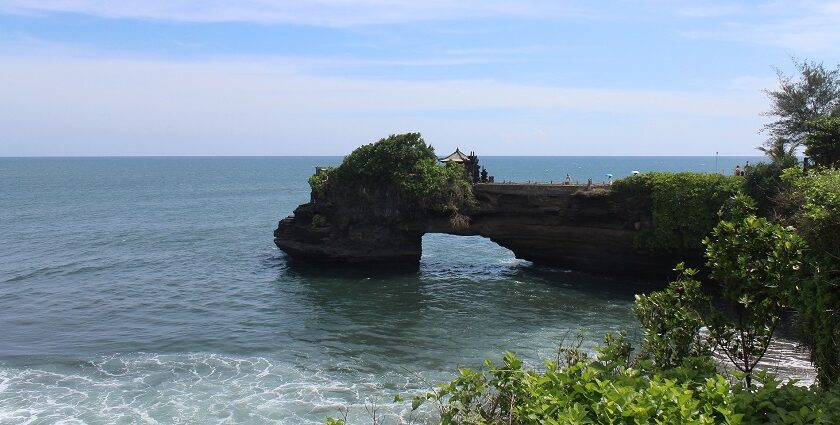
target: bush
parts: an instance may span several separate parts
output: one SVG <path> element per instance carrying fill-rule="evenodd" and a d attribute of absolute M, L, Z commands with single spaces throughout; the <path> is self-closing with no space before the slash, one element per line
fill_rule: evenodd
<path fill-rule="evenodd" d="M 338 167 L 332 168 L 310 178 L 309 182 L 316 197 L 325 198 L 335 195 L 347 195 L 352 196 L 361 190 L 374 189 L 393 190 L 399 193 L 406 208 L 416 210 L 455 213 L 469 209 L 474 203 L 471 184 L 463 167 L 459 164 L 449 164 L 445 166 L 438 163 L 433 148 L 425 143 L 418 132 L 396 135 L 392 135 L 377 142 L 359 147 L 346 157 Z"/>
<path fill-rule="evenodd" d="M 705 239 L 707 264 L 712 278 L 719 284 L 723 300 L 727 303 L 727 310 L 721 311 L 714 309 L 709 312 L 707 323 L 711 336 L 717 345 L 739 371 L 745 374 L 747 387 L 751 385 L 753 370 L 765 353 L 783 312 L 789 305 L 789 300 L 798 292 L 802 259 L 805 243 L 790 227 L 784 227 L 754 215 L 753 200 L 740 194 L 732 204 L 731 210 L 722 215 L 725 219 L 716 225 L 711 236 Z"/>
<path fill-rule="evenodd" d="M 415 401 L 412 405 L 415 409 L 424 402 L 433 401 L 440 406 L 442 424 L 637 424 L 660 423 L 699 424 L 837 424 L 838 394 L 811 388 L 799 387 L 790 382 L 783 384 L 764 373 L 756 378 L 762 384 L 755 389 L 732 383 L 715 371 L 712 361 L 693 359 L 673 369 L 662 371 L 631 367 L 612 368 L 608 359 L 582 360 L 562 369 L 552 362 L 547 362 L 545 371 L 541 373 L 523 367 L 523 362 L 511 353 L 506 353 L 500 365 L 488 361 L 481 370 L 461 369 L 457 378 Z"/>
<path fill-rule="evenodd" d="M 782 160 L 770 163 L 759 163 L 751 167 L 745 176 L 743 189 L 745 193 L 756 201 L 757 210 L 760 215 L 765 217 L 772 218 L 776 217 L 781 213 L 776 211 L 776 202 L 778 195 L 786 189 L 787 185 L 782 179 L 783 171 L 787 168 L 799 165 L 795 157 L 784 157 Z"/>
<path fill-rule="evenodd" d="M 840 381 L 840 266 L 840 201 L 840 170 L 823 170 L 806 173 L 798 169 L 788 169 L 783 178 L 793 186 L 785 199 L 792 205 L 791 222 L 809 245 L 805 260 L 810 276 L 802 285 L 800 295 L 791 301 L 799 314 L 804 342 L 811 350 L 812 359 L 818 371 L 818 380 L 823 386 L 837 385 Z"/>
<path fill-rule="evenodd" d="M 323 169 L 320 173 L 310 176 L 308 182 L 316 198 L 325 198 L 330 174 L 332 174 L 333 168 Z"/>
<path fill-rule="evenodd" d="M 613 185 L 613 191 L 627 198 L 629 203 L 640 209 L 651 211 L 654 226 L 639 233 L 637 240 L 639 246 L 650 250 L 664 252 L 677 252 L 683 250 L 702 250 L 701 242 L 718 221 L 718 212 L 727 201 L 740 191 L 742 181 L 739 177 L 689 172 L 675 173 L 652 172 L 630 177 L 616 181 Z"/>
<path fill-rule="evenodd" d="M 681 264 L 677 269 L 683 271 L 680 279 L 670 283 L 666 290 L 654 292 L 648 295 L 636 295 L 634 312 L 644 331 L 644 337 L 641 356 L 651 358 L 656 367 L 664 369 L 676 367 L 691 357 L 705 356 L 709 354 L 708 344 L 700 335 L 700 330 L 703 326 L 703 319 L 698 312 L 702 304 L 708 304 L 708 299 L 702 294 L 700 282 L 694 278 L 696 272 L 691 269 L 683 269 Z"/>

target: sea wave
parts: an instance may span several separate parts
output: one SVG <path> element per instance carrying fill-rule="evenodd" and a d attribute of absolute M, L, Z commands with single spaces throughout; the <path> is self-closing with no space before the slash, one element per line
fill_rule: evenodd
<path fill-rule="evenodd" d="M 397 392 L 409 395 L 424 390 L 414 386 L 407 377 L 394 375 L 361 377 L 356 373 L 344 380 L 340 370 L 311 370 L 266 357 L 238 357 L 207 353 L 173 354 L 141 354 L 104 356 L 72 365 L 19 368 L 0 364 L 0 424 L 85 423 L 214 423 L 225 424 L 246 423 L 321 424 L 327 416 L 341 416 L 343 411 L 360 420 L 374 410 L 389 423 L 401 423 L 410 413 L 404 404 L 388 403 Z"/>

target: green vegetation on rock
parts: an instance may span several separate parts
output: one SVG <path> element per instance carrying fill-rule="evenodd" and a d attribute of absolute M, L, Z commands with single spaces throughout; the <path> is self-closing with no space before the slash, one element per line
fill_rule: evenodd
<path fill-rule="evenodd" d="M 718 221 L 718 210 L 741 189 L 742 180 L 733 176 L 687 172 L 675 173 L 651 172 L 619 180 L 614 183 L 613 190 L 627 198 L 629 202 L 639 208 L 651 211 L 653 227 L 641 231 L 636 241 L 641 247 L 655 251 L 666 252 L 685 250 L 699 250 L 703 247 L 701 243 Z"/>
<path fill-rule="evenodd" d="M 418 210 L 443 213 L 456 213 L 468 210 L 475 203 L 470 182 L 462 166 L 458 164 L 439 165 L 433 148 L 426 144 L 418 132 L 397 135 L 392 135 L 376 142 L 359 147 L 346 157 L 338 167 L 329 169 L 311 177 L 309 182 L 316 197 L 323 198 L 357 193 L 361 190 L 395 190 L 407 208 Z"/>

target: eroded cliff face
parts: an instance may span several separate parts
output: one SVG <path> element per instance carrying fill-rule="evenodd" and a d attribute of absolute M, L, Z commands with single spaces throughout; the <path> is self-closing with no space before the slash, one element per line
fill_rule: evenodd
<path fill-rule="evenodd" d="M 652 225 L 649 211 L 634 206 L 634 202 L 604 188 L 587 191 L 577 187 L 504 184 L 477 184 L 473 189 L 478 204 L 468 215 L 470 224 L 455 228 L 449 216 L 405 210 L 396 191 L 383 190 L 371 191 L 361 189 L 337 199 L 316 199 L 297 208 L 293 215 L 281 220 L 275 234 L 275 244 L 293 258 L 342 263 L 420 263 L 422 235 L 426 233 L 442 233 L 484 236 L 509 249 L 519 258 L 538 263 L 599 273 L 620 274 L 664 274 L 671 270 L 679 259 L 698 255 L 694 253 L 655 253 L 637 248 L 635 242 L 638 232 Z"/>
<path fill-rule="evenodd" d="M 416 229 L 417 217 L 413 217 L 402 205 L 397 191 L 385 189 L 371 190 L 361 188 L 356 191 L 327 199 L 319 199 L 313 194 L 312 201 L 297 208 L 293 215 L 281 220 L 275 232 L 275 244 L 293 258 L 328 262 L 355 263 L 420 262 L 422 232 Z"/>

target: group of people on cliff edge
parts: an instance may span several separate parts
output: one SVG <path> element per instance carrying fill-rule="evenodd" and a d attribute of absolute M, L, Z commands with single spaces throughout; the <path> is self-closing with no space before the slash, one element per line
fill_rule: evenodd
<path fill-rule="evenodd" d="M 746 162 L 743 168 L 744 169 L 740 168 L 740 164 L 736 165 L 735 169 L 734 170 L 734 175 L 737 176 L 744 176 L 749 173 L 750 166 L 749 161 L 746 161 Z"/>

